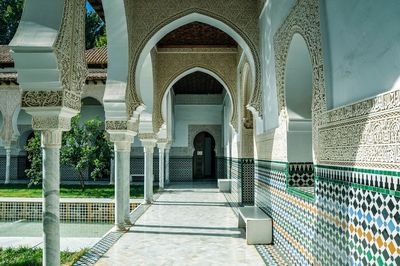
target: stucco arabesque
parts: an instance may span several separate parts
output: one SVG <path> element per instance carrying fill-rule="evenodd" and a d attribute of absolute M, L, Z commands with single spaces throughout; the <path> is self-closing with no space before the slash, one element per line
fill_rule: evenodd
<path fill-rule="evenodd" d="M 250 104 L 260 115 L 263 113 L 263 102 L 262 92 L 260 88 L 260 80 L 261 74 L 259 52 L 259 35 L 258 24 L 259 6 L 257 1 L 253 1 L 233 0 L 229 1 L 219 0 L 205 0 L 201 1 L 193 0 L 159 0 L 156 5 L 154 1 L 142 0 L 136 0 L 132 1 L 125 1 L 128 19 L 129 39 L 129 53 L 131 59 L 129 63 L 129 70 L 127 99 L 128 113 L 129 117 L 136 109 L 143 104 L 137 92 L 138 83 L 136 85 L 135 75 L 138 65 L 138 61 L 141 53 L 145 46 L 153 36 L 165 26 L 178 19 L 194 13 L 201 14 L 212 18 L 222 22 L 239 34 L 249 47 L 255 62 L 255 89 Z"/>
<path fill-rule="evenodd" d="M 33 114 L 32 124 L 34 129 L 52 129 L 59 128 L 65 130 L 69 130 L 69 118 L 66 116 L 60 117 L 54 113 L 54 107 L 65 108 L 69 110 L 68 113 L 79 112 L 81 105 L 81 95 L 88 71 L 85 59 L 85 36 L 84 32 L 85 28 L 85 6 L 83 2 L 79 0 L 65 1 L 64 12 L 60 29 L 56 39 L 53 45 L 54 54 L 57 59 L 58 70 L 60 75 L 60 80 L 62 87 L 44 91 L 36 90 L 27 90 L 22 92 L 22 108 L 26 108 L 34 113 L 36 109 L 41 112 L 40 117 Z M 45 115 L 42 111 L 49 107 L 52 111 Z"/>
<path fill-rule="evenodd" d="M 161 105 L 164 95 L 173 81 L 181 74 L 191 69 L 198 67 L 206 69 L 212 72 L 222 79 L 227 86 L 233 102 L 231 106 L 236 106 L 236 95 L 235 91 L 236 85 L 235 73 L 236 65 L 236 53 L 159 53 L 157 56 L 157 75 L 156 86 L 154 95 L 153 114 L 153 127 L 158 131 L 164 122 L 162 116 Z M 237 109 L 233 107 L 231 121 L 232 126 L 237 130 Z"/>
<path fill-rule="evenodd" d="M 288 116 L 286 107 L 285 90 L 285 79 L 286 65 L 289 48 L 294 34 L 297 33 L 303 37 L 307 45 L 311 57 L 312 67 L 312 96 L 313 94 L 312 105 L 313 137 L 313 142 L 314 160 L 318 162 L 318 140 L 317 127 L 323 122 L 321 114 L 326 111 L 325 85 L 324 68 L 320 23 L 319 4 L 319 0 L 299 0 L 290 12 L 288 16 L 274 36 L 274 43 L 277 87 L 279 115 L 279 128 L 275 130 L 273 140 L 276 143 L 271 145 L 279 147 L 272 156 L 287 161 L 287 126 Z"/>

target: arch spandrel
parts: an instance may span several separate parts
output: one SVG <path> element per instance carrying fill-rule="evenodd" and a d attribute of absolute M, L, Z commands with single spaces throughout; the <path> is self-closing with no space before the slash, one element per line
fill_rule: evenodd
<path fill-rule="evenodd" d="M 203 69 L 213 73 L 225 84 L 232 101 L 232 106 L 235 106 L 236 96 L 235 90 L 236 86 L 235 72 L 236 70 L 236 53 L 208 53 L 172 54 L 165 53 L 158 56 L 157 73 L 157 82 L 156 91 L 154 95 L 154 105 L 153 114 L 154 128 L 159 129 L 163 123 L 163 120 L 161 108 L 162 101 L 165 94 L 175 80 L 181 75 L 193 69 Z M 236 120 L 237 112 L 236 108 L 232 108 L 231 124 L 237 130 Z"/>
<path fill-rule="evenodd" d="M 191 22 L 197 21 L 209 24 L 227 32 L 230 35 L 236 35 L 235 39 L 240 45 L 248 48 L 247 54 L 252 58 L 252 63 L 254 70 L 255 88 L 255 92 L 251 101 L 251 105 L 261 116 L 263 107 L 262 100 L 262 93 L 260 90 L 260 69 L 258 25 L 258 16 L 259 10 L 256 1 L 252 1 L 234 0 L 230 1 L 214 0 L 205 0 L 201 1 L 193 0 L 182 1 L 178 0 L 168 0 L 158 1 L 156 5 L 145 0 L 137 0 L 135 1 L 126 1 L 128 21 L 130 50 L 130 58 L 128 84 L 130 89 L 128 93 L 129 109 L 128 111 L 130 115 L 142 102 L 140 98 L 136 92 L 138 84 L 136 77 L 137 68 L 141 66 L 140 59 L 142 54 L 146 54 L 147 45 L 153 47 L 158 42 L 153 37 L 157 34 L 166 29 L 169 25 L 175 21 L 180 20 L 181 25 L 177 25 L 175 28 Z M 219 25 L 211 24 L 207 19 L 219 23 Z M 167 31 L 173 30 L 173 27 Z M 169 32 L 163 32 L 164 35 Z M 137 36 L 145 36 L 140 38 Z"/>

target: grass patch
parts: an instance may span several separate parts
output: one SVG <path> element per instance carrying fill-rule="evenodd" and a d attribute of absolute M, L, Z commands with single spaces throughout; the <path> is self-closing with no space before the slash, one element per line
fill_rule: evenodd
<path fill-rule="evenodd" d="M 42 249 L 36 248 L 19 247 L 17 248 L 0 248 L 0 266 L 42 266 Z M 61 265 L 66 266 L 72 265 L 74 263 L 85 253 L 86 253 L 87 249 L 82 249 L 81 251 L 75 252 L 61 251 Z"/>
<path fill-rule="evenodd" d="M 79 185 L 60 185 L 60 197 L 65 198 L 114 198 L 114 185 L 90 185 L 86 186 L 84 192 Z M 35 198 L 42 198 L 42 186 L 40 185 L 28 187 L 26 184 L 12 184 L 6 185 L 2 184 L 0 187 L 0 197 L 12 197 Z M 130 194 L 131 198 L 143 198 L 144 193 L 144 189 L 143 185 L 131 185 L 130 190 Z M 158 187 L 154 187 L 154 191 L 157 192 L 158 191 Z"/>

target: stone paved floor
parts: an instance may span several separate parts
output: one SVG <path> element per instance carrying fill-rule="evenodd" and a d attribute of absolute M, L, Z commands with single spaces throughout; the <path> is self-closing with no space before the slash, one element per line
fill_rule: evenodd
<path fill-rule="evenodd" d="M 97 262 L 97 266 L 112 265 L 227 265 L 233 266 L 240 265 L 265 265 L 255 247 L 246 244 L 244 231 L 237 228 L 237 218 L 227 203 L 223 194 L 218 192 L 215 185 L 208 183 L 194 183 L 174 185 L 164 191 L 155 203 L 151 206 L 128 232 L 122 236 L 114 246 Z"/>

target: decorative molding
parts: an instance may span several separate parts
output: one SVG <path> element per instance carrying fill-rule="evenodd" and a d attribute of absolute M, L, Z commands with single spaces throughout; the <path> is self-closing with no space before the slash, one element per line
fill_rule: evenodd
<path fill-rule="evenodd" d="M 211 47 L 207 48 L 190 48 L 185 47 L 181 48 L 156 48 L 156 52 L 159 53 L 214 53 L 221 53 L 225 54 L 228 53 L 233 54 L 237 54 L 238 50 L 237 48 L 218 48 L 220 47 L 215 48 Z"/>
<path fill-rule="evenodd" d="M 157 137 L 156 134 L 152 133 L 139 133 L 138 136 L 139 138 L 142 142 L 147 141 L 156 142 Z"/>
<path fill-rule="evenodd" d="M 321 115 L 323 123 L 318 129 L 319 147 L 320 155 L 318 159 L 318 164 L 330 165 L 358 167 L 380 169 L 400 169 L 400 90 L 396 90 L 362 101 L 346 106 L 329 111 Z"/>
<path fill-rule="evenodd" d="M 255 92 L 251 101 L 251 105 L 262 115 L 262 93 L 260 87 L 261 67 L 259 55 L 259 48 L 258 15 L 259 11 L 257 3 L 252 1 L 234 0 L 228 1 L 202 0 L 204 1 L 188 0 L 183 2 L 179 0 L 169 0 L 157 1 L 157 4 L 150 4 L 145 0 L 137 0 L 135 1 L 127 1 L 126 6 L 128 22 L 130 50 L 131 59 L 129 64 L 128 91 L 127 96 L 128 114 L 131 115 L 136 108 L 142 105 L 142 102 L 138 95 L 137 90 L 138 84 L 136 84 L 135 76 L 137 71 L 139 57 L 146 45 L 153 36 L 165 26 L 178 19 L 194 13 L 201 14 L 213 18 L 226 24 L 239 34 L 249 47 L 255 62 Z"/>
<path fill-rule="evenodd" d="M 40 116 L 32 115 L 32 128 L 35 130 L 54 130 L 58 129 L 64 131 L 69 131 L 70 129 L 70 122 L 71 118 L 69 117 L 64 117 L 57 115 L 58 114 L 54 115 L 49 114 L 48 116 Z"/>
<path fill-rule="evenodd" d="M 108 131 L 128 131 L 136 133 L 138 132 L 138 123 L 136 123 L 129 121 L 111 120 L 106 120 L 105 123 L 105 129 Z"/>
<path fill-rule="evenodd" d="M 85 21 L 86 15 L 85 1 L 77 0 L 70 0 L 65 1 L 63 18 L 61 23 L 61 27 L 54 46 L 54 50 L 58 61 L 58 67 L 61 73 L 61 82 L 64 90 L 80 96 L 88 73 L 85 55 Z M 75 103 L 68 103 L 71 98 L 64 99 L 66 106 L 75 106 Z"/>
<path fill-rule="evenodd" d="M 279 29 L 275 34 L 274 39 L 276 73 L 279 113 L 279 121 L 280 127 L 275 133 L 277 138 L 283 138 L 285 143 L 287 142 L 287 127 L 288 115 L 286 110 L 285 87 L 285 77 L 287 57 L 292 39 L 294 34 L 298 33 L 303 37 L 307 45 L 311 57 L 312 67 L 312 82 L 313 86 L 312 91 L 313 98 L 312 105 L 313 137 L 314 157 L 318 158 L 318 148 L 317 127 L 322 122 L 318 120 L 320 114 L 326 111 L 325 87 L 324 66 L 320 25 L 319 0 L 298 0 L 296 4 L 291 11 Z M 279 151 L 279 158 L 287 158 L 287 145 L 283 145 Z"/>

